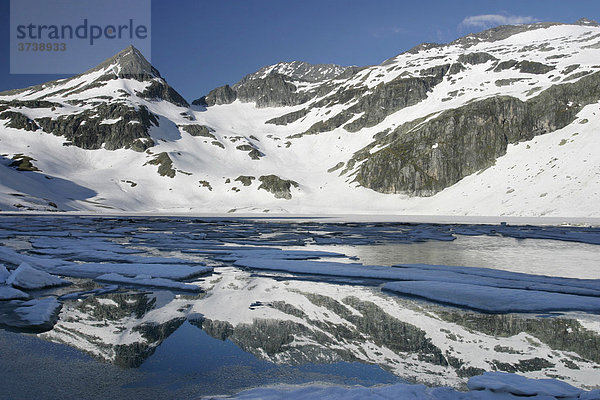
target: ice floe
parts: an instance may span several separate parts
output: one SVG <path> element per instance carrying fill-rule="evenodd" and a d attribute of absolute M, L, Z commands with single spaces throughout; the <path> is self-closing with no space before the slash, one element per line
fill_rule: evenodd
<path fill-rule="evenodd" d="M 0 284 L 3 284 L 6 280 L 9 277 L 10 273 L 6 268 L 5 266 L 0 264 Z"/>
<path fill-rule="evenodd" d="M 6 326 L 25 330 L 38 331 L 46 331 L 52 328 L 58 319 L 58 314 L 62 306 L 60 302 L 54 297 L 48 297 L 40 299 L 33 299 L 25 301 L 21 300 L 13 300 L 0 302 L 0 326 Z"/>
<path fill-rule="evenodd" d="M 275 248 L 260 248 L 238 249 L 230 250 L 226 248 L 217 250 L 226 254 L 223 255 L 216 255 L 214 258 L 221 261 L 234 261 L 241 258 L 263 258 L 274 259 L 299 260 L 318 259 L 324 257 L 345 257 L 345 255 L 341 253 L 325 251 L 311 250 L 283 250 Z"/>
<path fill-rule="evenodd" d="M 30 297 L 28 294 L 10 286 L 0 285 L 0 300 L 28 299 Z"/>
<path fill-rule="evenodd" d="M 108 263 L 85 263 L 81 264 L 73 264 L 53 268 L 52 272 L 66 276 L 94 278 L 104 274 L 113 273 L 129 276 L 147 275 L 156 278 L 162 278 L 178 280 L 187 279 L 191 278 L 211 272 L 214 268 L 202 265 L 195 266 L 176 264 L 148 264 Z"/>
<path fill-rule="evenodd" d="M 538 400 L 595 400 L 600 399 L 600 390 L 585 391 L 574 387 L 566 383 L 552 379 L 529 379 L 516 374 L 497 372 L 487 372 L 482 375 L 471 378 L 468 383 L 469 392 L 460 392 L 447 387 L 439 387 L 429 388 L 423 385 L 406 384 L 402 383 L 391 385 L 369 387 L 357 386 L 348 387 L 331 385 L 317 384 L 298 386 L 284 385 L 250 389 L 239 393 L 233 398 L 240 399 L 261 399 L 265 400 L 276 399 L 311 399 L 315 398 L 333 400 L 337 399 L 350 400 L 374 399 L 431 400 L 510 400 L 525 397 Z"/>
<path fill-rule="evenodd" d="M 234 265 L 247 268 L 305 274 L 398 281 L 386 283 L 382 288 L 397 293 L 420 297 L 435 301 L 493 313 L 520 312 L 573 311 L 600 312 L 600 280 L 577 279 L 524 274 L 491 269 L 419 264 L 409 264 L 392 267 L 372 266 L 325 261 L 270 259 L 251 259 L 235 260 Z"/>
<path fill-rule="evenodd" d="M 26 255 L 28 254 L 22 254 L 11 248 L 0 246 L 0 260 L 9 264 L 19 265 L 23 263 L 26 263 L 36 268 L 45 270 L 70 263 L 66 261 L 54 258 Z"/>
<path fill-rule="evenodd" d="M 108 285 L 108 286 L 100 288 L 85 291 L 73 292 L 60 296 L 58 300 L 66 300 L 75 299 L 86 298 L 90 296 L 95 296 L 108 293 L 114 292 L 119 289 L 119 285 Z"/>
<path fill-rule="evenodd" d="M 283 271 L 293 273 L 348 277 L 352 277 L 369 278 L 391 280 L 400 279 L 401 275 L 397 269 L 391 267 L 375 266 L 365 266 L 361 264 L 324 261 L 302 260 L 291 260 L 272 258 L 243 258 L 235 261 L 234 265 L 240 267 L 263 270 Z"/>
<path fill-rule="evenodd" d="M 0 260 L 13 264 L 19 264 L 26 263 L 40 270 L 53 274 L 65 276 L 88 278 L 95 278 L 100 275 L 110 273 L 115 273 L 128 276 L 147 275 L 156 278 L 163 278 L 179 280 L 186 279 L 211 272 L 212 268 L 200 264 L 194 265 L 181 264 L 190 261 L 177 258 L 155 257 L 143 257 L 113 254 L 109 259 L 114 261 L 115 257 L 122 261 L 141 261 L 139 262 L 83 262 L 77 263 L 55 258 L 35 255 L 22 254 L 11 248 L 0 246 Z M 80 253 L 86 253 L 85 247 Z"/>
<path fill-rule="evenodd" d="M 401 294 L 421 297 L 429 300 L 491 313 L 532 312 L 573 311 L 600 312 L 600 298 L 529 290 L 500 288 L 488 286 L 481 286 L 476 284 L 451 283 L 432 281 L 403 281 L 386 283 L 383 287 L 384 289 Z"/>
<path fill-rule="evenodd" d="M 120 283 L 134 285 L 155 287 L 197 292 L 202 291 L 200 287 L 192 284 L 177 282 L 170 279 L 153 277 L 149 275 L 138 275 L 134 277 L 128 277 L 115 273 L 109 273 L 97 277 L 96 280 L 101 281 Z"/>
<path fill-rule="evenodd" d="M 61 306 L 61 305 L 57 299 L 53 297 L 31 300 L 20 303 L 19 307 L 14 310 L 19 315 L 22 320 L 26 321 L 32 325 L 42 325 L 48 323 L 58 312 Z"/>
<path fill-rule="evenodd" d="M 21 263 L 17 269 L 13 271 L 6 281 L 7 284 L 19 289 L 29 290 L 34 289 L 39 289 L 49 287 L 66 285 L 70 284 L 70 282 L 52 275 L 46 272 L 38 270 L 26 263 Z"/>
<path fill-rule="evenodd" d="M 470 378 L 467 385 L 470 390 L 475 391 L 489 390 L 498 393 L 509 393 L 518 396 L 548 396 L 562 398 L 577 398 L 585 392 L 564 382 L 553 379 L 528 379 L 523 376 L 515 374 L 500 372 L 488 372 L 488 373 Z M 600 397 L 600 391 L 596 390 L 596 394 Z"/>

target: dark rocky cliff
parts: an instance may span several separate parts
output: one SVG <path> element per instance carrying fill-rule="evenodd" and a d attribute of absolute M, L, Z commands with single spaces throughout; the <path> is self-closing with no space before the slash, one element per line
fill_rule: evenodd
<path fill-rule="evenodd" d="M 431 195 L 457 182 L 462 178 L 493 165 L 496 158 L 505 154 L 508 144 L 531 139 L 536 136 L 560 129 L 574 121 L 577 114 L 583 106 L 600 100 L 600 73 L 593 73 L 574 83 L 553 86 L 526 102 L 507 96 L 494 97 L 471 103 L 459 108 L 449 110 L 416 126 L 414 122 L 401 126 L 356 154 L 349 165 L 364 160 L 358 170 L 355 180 L 364 186 L 383 193 L 405 193 L 421 196 Z M 386 146 L 370 155 L 374 146 Z"/>

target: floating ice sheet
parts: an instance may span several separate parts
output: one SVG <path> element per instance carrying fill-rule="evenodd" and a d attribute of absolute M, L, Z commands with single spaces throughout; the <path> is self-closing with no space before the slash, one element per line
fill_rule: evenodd
<path fill-rule="evenodd" d="M 317 259 L 323 257 L 345 257 L 345 254 L 326 251 L 304 250 L 282 250 L 275 248 L 263 248 L 251 249 L 240 249 L 227 251 L 227 249 L 221 250 L 227 254 L 222 255 L 218 255 L 214 257 L 216 260 L 227 261 L 234 261 L 243 258 L 263 258 L 274 259 L 297 260 Z"/>
<path fill-rule="evenodd" d="M 25 321 L 34 326 L 47 324 L 54 318 L 60 309 L 61 305 L 56 298 L 50 297 L 48 298 L 30 300 L 19 304 L 20 306 L 15 309 L 15 313 L 19 315 L 22 320 Z"/>
<path fill-rule="evenodd" d="M 372 266 L 325 261 L 270 259 L 238 259 L 233 265 L 248 268 L 306 274 L 399 281 L 385 284 L 384 289 L 403 294 L 422 297 L 431 300 L 488 312 L 534 312 L 572 310 L 592 312 L 600 312 L 600 280 L 587 280 L 523 274 L 491 269 L 417 264 L 392 267 Z"/>
<path fill-rule="evenodd" d="M 559 293 L 554 293 L 530 290 L 499 288 L 474 284 L 454 283 L 431 281 L 403 281 L 384 284 L 383 289 L 406 295 L 416 296 L 435 301 L 492 313 L 529 312 L 572 311 L 600 312 L 600 298 Z"/>
<path fill-rule="evenodd" d="M 507 393 L 519 396 L 547 396 L 563 398 L 576 398 L 580 395 L 584 395 L 585 392 L 564 382 L 553 379 L 528 379 L 522 376 L 514 374 L 501 372 L 488 373 L 470 378 L 467 385 L 469 389 L 475 391 L 490 390 L 499 393 Z M 600 390 L 595 392 L 600 396 Z"/>
<path fill-rule="evenodd" d="M 131 277 L 141 275 L 147 275 L 154 278 L 164 278 L 178 280 L 186 279 L 212 272 L 212 267 L 200 265 L 195 266 L 175 264 L 138 264 L 116 263 L 85 263 L 83 264 L 75 264 L 59 267 L 52 269 L 55 273 L 67 276 L 95 278 L 103 274 L 114 273 Z"/>
<path fill-rule="evenodd" d="M 10 286 L 0 285 L 0 300 L 28 299 L 30 297 L 28 294 Z"/>
<path fill-rule="evenodd" d="M 9 277 L 10 273 L 6 268 L 5 266 L 0 264 L 0 284 L 3 284 L 6 280 Z"/>
<path fill-rule="evenodd" d="M 591 400 L 600 398 L 600 390 L 585 391 L 554 379 L 529 379 L 515 374 L 496 372 L 487 372 L 482 375 L 471 378 L 468 384 L 470 392 L 460 392 L 447 387 L 429 388 L 423 385 L 406 384 L 402 383 L 391 385 L 370 387 L 356 386 L 349 387 L 319 384 L 296 386 L 283 385 L 271 387 L 250 389 L 237 394 L 234 398 L 239 399 L 261 399 L 265 400 L 286 398 L 291 400 L 300 399 L 359 400 L 367 398 L 385 399 L 420 400 L 503 400 L 519 399 L 525 396 L 529 399 L 544 400 Z"/>
<path fill-rule="evenodd" d="M 133 277 L 128 277 L 114 273 L 106 274 L 97 277 L 96 280 L 103 281 L 120 283 L 132 285 L 156 287 L 173 289 L 197 292 L 201 291 L 201 288 L 195 285 L 191 284 L 173 281 L 174 280 L 163 278 L 157 278 L 147 275 L 140 275 Z"/>
<path fill-rule="evenodd" d="M 6 283 L 20 289 L 29 290 L 56 286 L 69 285 L 69 281 L 60 278 L 43 271 L 38 270 L 26 263 L 21 263 L 17 269 L 13 271 L 6 281 Z"/>

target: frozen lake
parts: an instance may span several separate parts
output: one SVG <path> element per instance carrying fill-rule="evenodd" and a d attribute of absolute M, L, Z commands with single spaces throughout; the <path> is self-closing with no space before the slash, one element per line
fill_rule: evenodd
<path fill-rule="evenodd" d="M 465 389 L 467 380 L 486 371 L 505 371 L 533 378 L 555 378 L 586 390 L 597 388 L 600 362 L 600 228 L 576 227 L 406 223 L 257 220 L 229 218 L 6 216 L 0 216 L 0 261 L 12 274 L 21 263 L 70 281 L 71 285 L 22 290 L 34 301 L 58 300 L 59 308 L 42 325 L 26 321 L 24 311 L 33 309 L 25 300 L 0 300 L 0 360 L 6 372 L 0 377 L 9 399 L 55 392 L 57 398 L 81 397 L 176 398 L 234 394 L 246 388 L 281 383 L 299 384 L 313 382 L 367 386 L 405 382 Z M 46 365 L 40 372 L 32 372 L 31 365 Z M 79 377 L 67 382 L 61 376 Z"/>

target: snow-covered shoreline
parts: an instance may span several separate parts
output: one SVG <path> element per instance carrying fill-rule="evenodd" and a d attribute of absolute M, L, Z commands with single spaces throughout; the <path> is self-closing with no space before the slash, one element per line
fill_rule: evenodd
<path fill-rule="evenodd" d="M 254 213 L 213 213 L 153 211 L 141 212 L 126 211 L 122 212 L 98 212 L 80 211 L 58 212 L 46 212 L 0 211 L 0 216 L 40 216 L 113 218 L 162 217 L 185 218 L 204 218 L 221 220 L 242 219 L 253 221 L 289 222 L 318 221 L 335 223 L 356 222 L 373 222 L 448 224 L 499 225 L 504 223 L 512 225 L 559 226 L 579 226 L 600 227 L 600 217 L 557 217 L 489 216 L 465 215 L 409 215 L 381 213 L 365 214 L 290 214 L 258 212 Z"/>

